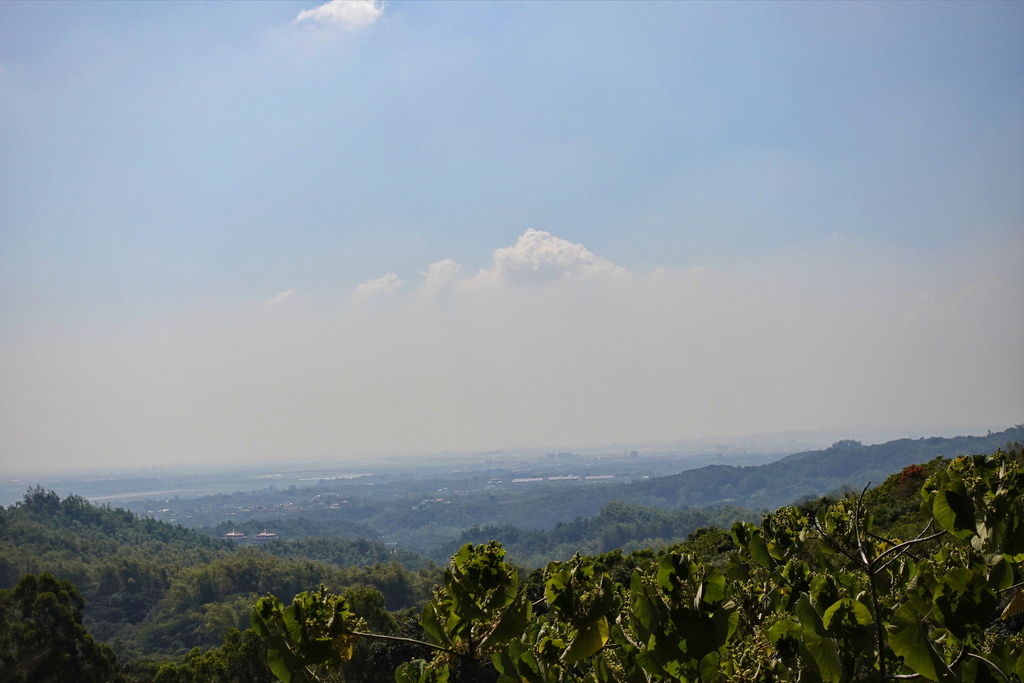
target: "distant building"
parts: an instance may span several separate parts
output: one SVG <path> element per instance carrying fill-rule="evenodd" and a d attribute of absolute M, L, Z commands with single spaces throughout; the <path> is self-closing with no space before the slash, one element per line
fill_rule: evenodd
<path fill-rule="evenodd" d="M 257 543 L 261 543 L 272 540 L 277 538 L 276 534 L 272 532 L 269 532 L 265 529 L 264 531 L 254 536 L 254 541 Z"/>
<path fill-rule="evenodd" d="M 242 543 L 246 541 L 247 537 L 244 533 L 233 530 L 232 531 L 224 535 L 223 538 L 233 541 L 237 543 Z"/>

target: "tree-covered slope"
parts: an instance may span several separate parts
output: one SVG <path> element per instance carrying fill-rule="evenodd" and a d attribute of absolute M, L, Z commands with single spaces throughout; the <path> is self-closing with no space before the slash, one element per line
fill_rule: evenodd
<path fill-rule="evenodd" d="M 269 593 L 285 598 L 320 582 L 340 591 L 353 586 L 371 586 L 383 592 L 391 609 L 413 605 L 426 597 L 437 570 L 406 553 L 424 569 L 418 572 L 403 567 L 379 541 L 327 539 L 270 543 L 267 547 L 238 547 L 225 540 L 178 526 L 139 516 L 123 509 L 94 505 L 79 496 L 61 497 L 37 487 L 28 492 L 23 501 L 0 511 L 0 588 L 13 588 L 24 574 L 46 574 L 75 583 L 86 601 L 83 621 L 97 639 L 109 642 L 122 654 L 182 652 L 192 646 L 211 646 L 219 642 L 230 628 L 247 628 L 251 603 L 257 596 Z"/>
<path fill-rule="evenodd" d="M 852 683 L 900 680 L 981 683 L 1024 680 L 1024 580 L 1024 452 L 1018 444 L 1004 452 L 942 460 L 905 468 L 873 492 L 779 508 L 758 524 L 736 523 L 730 532 L 736 549 L 723 564 L 692 553 L 700 539 L 691 539 L 690 547 L 597 557 L 575 556 L 567 562 L 554 562 L 523 579 L 498 543 L 466 544 L 453 557 L 442 582 L 422 610 L 419 656 L 399 665 L 393 676 L 400 683 L 484 682 L 575 683 L 730 683 L 779 682 Z M 283 680 L 344 680 L 354 683 L 384 683 L 391 671 L 371 672 L 352 666 L 363 646 L 390 637 L 365 631 L 357 607 L 344 597 L 322 590 L 299 594 L 289 607 L 269 596 L 253 607 L 253 627 L 266 641 L 269 667 Z"/>
<path fill-rule="evenodd" d="M 703 526 L 675 546 L 579 556 L 528 572 L 504 561 L 505 550 L 488 540 L 461 548 L 445 573 L 411 572 L 392 562 L 357 569 L 268 553 L 266 547 L 239 548 L 193 532 L 39 490 L 30 491 L 24 503 L 0 512 L 0 542 L 26 556 L 35 532 L 44 540 L 40 562 L 67 567 L 68 553 L 82 552 L 83 577 L 103 576 L 130 540 L 154 554 L 149 590 L 161 585 L 142 620 L 114 625 L 83 612 L 77 588 L 46 575 L 22 577 L 17 588 L 0 590 L 0 673 L 23 672 L 10 680 L 91 679 L 82 666 L 93 667 L 100 679 L 142 683 L 206 683 L 270 679 L 264 661 L 277 673 L 356 683 L 384 683 L 403 682 L 526 680 L 536 683 L 811 680 L 838 683 L 899 678 L 947 681 L 1018 680 L 1024 673 L 1024 641 L 1019 633 L 1024 610 L 1024 453 L 1019 445 L 995 455 L 933 460 L 905 467 L 866 493 L 814 499 L 770 513 L 758 524 L 736 523 L 731 532 Z M 613 503 L 595 517 L 562 524 L 544 542 L 599 538 L 609 546 L 629 536 L 670 537 L 699 518 Z M 130 595 L 145 573 L 127 572 L 118 592 Z M 197 645 L 177 664 L 151 658 L 158 653 L 182 653 Z M 412 604 L 419 621 L 385 610 Z M 113 643 L 119 662 L 94 642 Z M 52 649 L 64 658 L 44 661 L 37 655 Z M 89 584 L 102 600 L 101 582 Z"/>
<path fill-rule="evenodd" d="M 711 526 L 728 527 L 735 521 L 756 521 L 761 515 L 742 509 L 729 506 L 709 508 L 685 508 L 670 510 L 612 502 L 603 506 L 597 515 L 559 523 L 549 530 L 524 530 L 514 526 L 477 525 L 466 530 L 455 547 L 448 549 L 449 557 L 461 545 L 468 542 L 477 544 L 495 540 L 499 541 L 516 561 L 527 566 L 542 566 L 552 560 L 567 560 L 575 554 L 596 555 L 616 550 L 627 552 L 648 548 L 662 548 L 682 541 L 698 528 Z"/>
<path fill-rule="evenodd" d="M 572 520 L 596 518 L 607 503 L 616 502 L 665 510 L 721 506 L 766 511 L 804 499 L 817 497 L 841 489 L 859 490 L 869 482 L 878 483 L 907 466 L 942 456 L 950 458 L 963 454 L 992 452 L 1008 443 L 1024 440 L 1024 424 L 995 434 L 950 438 L 902 439 L 868 447 L 846 440 L 826 449 L 800 453 L 760 466 L 711 465 L 683 471 L 677 474 L 624 483 L 609 482 L 596 485 L 554 485 L 546 483 L 500 493 L 504 500 L 493 500 L 494 495 L 466 494 L 435 505 L 417 505 L 418 499 L 396 500 L 393 506 L 384 507 L 350 499 L 347 517 L 368 525 L 400 543 L 441 560 L 434 551 L 442 547 L 446 553 L 456 546 L 462 532 L 473 527 L 515 528 L 528 535 L 533 530 L 551 530 Z M 583 543 L 592 543 L 593 537 L 583 539 Z"/>
<path fill-rule="evenodd" d="M 749 508 L 770 510 L 809 497 L 814 497 L 843 488 L 859 490 L 870 482 L 879 483 L 908 465 L 926 462 L 938 456 L 950 458 L 965 454 L 989 453 L 1011 442 L 1024 441 L 1024 425 L 1019 425 L 1001 432 L 977 437 L 902 439 L 865 447 L 857 442 L 841 441 L 827 449 L 795 454 L 765 465 L 740 467 L 714 465 L 632 484 L 633 494 L 624 499 L 631 501 L 645 497 L 664 501 L 671 506 L 691 506 L 731 504 Z"/>
<path fill-rule="evenodd" d="M 751 510 L 766 510 L 844 489 L 859 490 L 871 482 L 878 484 L 912 464 L 974 452 L 990 452 L 1010 442 L 1024 440 L 1024 426 L 981 437 L 902 439 L 868 447 L 853 441 L 840 441 L 828 449 L 799 453 L 765 465 L 744 467 L 714 465 L 629 484 L 609 484 L 598 488 L 528 493 L 517 505 L 504 506 L 498 510 L 482 508 L 477 513 L 487 521 L 469 526 L 454 540 L 433 550 L 430 555 L 441 562 L 465 542 L 500 541 L 513 558 L 528 566 L 540 566 L 551 560 L 566 560 L 576 552 L 596 554 L 619 548 L 627 550 L 650 547 L 662 547 L 680 542 L 696 528 L 712 525 L 728 527 L 735 521 L 751 521 L 760 515 Z M 429 510 L 419 517 L 418 523 L 455 526 L 468 520 L 458 503 Z M 583 509 L 588 512 L 549 523 L 554 513 Z"/>

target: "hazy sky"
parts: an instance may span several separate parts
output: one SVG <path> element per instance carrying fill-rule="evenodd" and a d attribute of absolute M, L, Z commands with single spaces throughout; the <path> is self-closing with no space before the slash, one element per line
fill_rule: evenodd
<path fill-rule="evenodd" d="M 842 428 L 853 438 L 877 429 L 1002 428 L 1024 421 L 1024 3 L 335 2 L 0 3 L 0 470 L 324 458 L 524 446 L 565 447 Z"/>

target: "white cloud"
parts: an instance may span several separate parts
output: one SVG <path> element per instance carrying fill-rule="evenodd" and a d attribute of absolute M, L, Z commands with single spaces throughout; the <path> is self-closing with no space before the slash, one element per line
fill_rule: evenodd
<path fill-rule="evenodd" d="M 424 278 L 420 291 L 425 294 L 434 294 L 444 290 L 453 284 L 456 280 L 461 269 L 461 265 L 451 259 L 447 259 L 433 263 L 429 266 L 427 270 L 420 273 Z"/>
<path fill-rule="evenodd" d="M 404 281 L 399 278 L 397 274 L 393 273 L 388 273 L 380 278 L 369 280 L 358 285 L 355 289 L 355 295 L 361 297 L 379 294 L 388 294 L 396 292 L 404 285 Z"/>
<path fill-rule="evenodd" d="M 281 303 L 296 296 L 296 289 L 288 289 L 290 290 L 283 291 L 263 303 L 269 305 L 276 305 Z"/>
<path fill-rule="evenodd" d="M 513 246 L 496 249 L 494 253 L 494 264 L 492 268 L 481 270 L 476 282 L 493 282 L 501 280 L 520 282 L 550 282 L 569 277 L 582 277 L 615 274 L 626 274 L 625 270 L 594 254 L 581 244 L 571 242 L 554 236 L 547 232 L 528 229 Z"/>
<path fill-rule="evenodd" d="M 400 291 L 404 282 L 393 272 L 358 286 L 356 301 L 305 297 L 302 304 L 197 313 L 140 325 L 14 336 L 0 343 L 0 451 L 49 467 L 52 453 L 66 453 L 98 463 L 130 462 L 140 451 L 167 462 L 215 457 L 224 462 L 498 448 L 511 445 L 538 446 L 632 443 L 855 426 L 903 428 L 910 424 L 1003 428 L 1024 418 L 1024 295 L 1018 273 L 1022 238 L 972 253 L 908 257 L 866 250 L 794 249 L 726 268 L 680 270 L 665 267 L 630 275 L 579 245 L 531 230 L 513 246 L 496 250 L 489 287 L 471 286 L 481 275 L 458 279 L 459 264 L 447 259 L 426 267 L 419 293 L 446 291 L 443 306 L 427 296 L 371 296 Z M 290 289 L 270 301 L 294 300 Z M 519 277 L 547 275 L 523 286 Z M 581 273 L 611 273 L 610 277 L 576 277 Z M 850 438 L 871 438 L 851 429 Z"/>
<path fill-rule="evenodd" d="M 300 11 L 294 21 L 295 23 L 306 22 L 336 27 L 346 30 L 357 30 L 374 24 L 384 12 L 385 4 L 379 0 L 330 0 L 325 3 L 314 8 Z"/>

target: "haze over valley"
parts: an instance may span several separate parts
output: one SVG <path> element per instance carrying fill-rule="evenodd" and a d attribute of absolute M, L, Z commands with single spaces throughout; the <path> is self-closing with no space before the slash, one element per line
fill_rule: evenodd
<path fill-rule="evenodd" d="M 0 7 L 0 404 L 0 466 L 3 472 L 350 461 L 441 452 L 592 450 L 620 444 L 736 443 L 757 435 L 828 431 L 837 438 L 951 434 L 1001 428 L 1024 420 L 1024 76 L 1019 3 L 740 5 L 673 3 L 446 4 L 336 0 L 316 8 L 287 3 L 221 4 L 3 3 Z"/>

